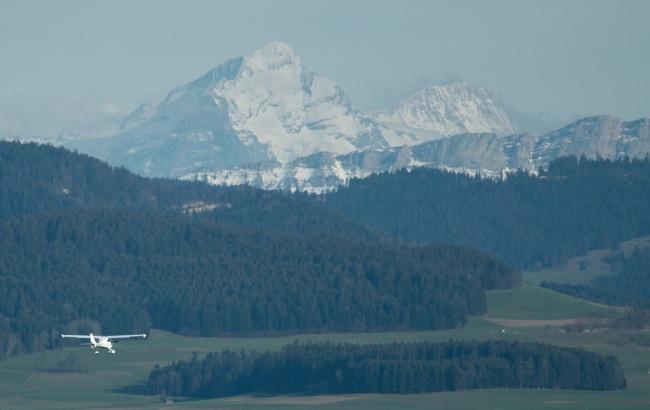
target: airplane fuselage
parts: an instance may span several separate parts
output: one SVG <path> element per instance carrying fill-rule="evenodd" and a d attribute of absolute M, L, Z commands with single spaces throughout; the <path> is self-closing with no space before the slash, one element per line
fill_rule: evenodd
<path fill-rule="evenodd" d="M 91 348 L 96 349 L 100 348 L 105 349 L 111 354 L 115 354 L 116 353 L 113 347 L 113 343 L 106 337 L 94 337 L 92 333 L 90 335 L 90 344 Z M 95 353 L 98 353 L 98 350 L 95 350 Z"/>
<path fill-rule="evenodd" d="M 144 334 L 112 335 L 100 336 L 96 336 L 91 333 L 87 335 L 81 335 L 61 334 L 62 339 L 69 338 L 87 340 L 89 343 L 82 343 L 82 345 L 88 345 L 97 353 L 99 353 L 99 349 L 104 349 L 111 354 L 115 354 L 116 352 L 112 346 L 118 341 L 133 339 L 144 339 L 148 336 Z"/>

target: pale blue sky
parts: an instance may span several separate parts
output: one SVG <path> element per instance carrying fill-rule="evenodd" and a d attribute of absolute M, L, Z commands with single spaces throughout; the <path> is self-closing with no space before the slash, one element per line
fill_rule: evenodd
<path fill-rule="evenodd" d="M 49 134 L 86 127 L 134 108 L 141 100 L 166 93 L 173 86 L 190 81 L 230 57 L 245 55 L 273 40 L 286 41 L 313 71 L 338 82 L 359 110 L 386 106 L 428 81 L 439 81 L 445 71 L 452 71 L 472 83 L 494 89 L 518 109 L 533 114 L 544 113 L 561 121 L 583 115 L 606 113 L 629 119 L 650 115 L 650 1 L 380 1 L 376 0 L 340 1 L 24 1 L 0 0 L 0 134 Z"/>

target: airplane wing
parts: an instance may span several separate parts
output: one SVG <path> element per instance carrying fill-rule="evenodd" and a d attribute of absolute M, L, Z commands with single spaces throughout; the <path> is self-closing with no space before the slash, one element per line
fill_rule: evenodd
<path fill-rule="evenodd" d="M 68 338 L 85 339 L 90 339 L 90 336 L 88 335 L 71 335 L 61 334 L 62 338 Z"/>
<path fill-rule="evenodd" d="M 94 338 L 97 339 L 107 338 L 109 340 L 116 340 L 139 339 L 145 339 L 147 335 L 145 334 L 134 334 L 132 335 L 110 335 L 108 336 L 94 335 Z M 91 335 L 71 335 L 61 334 L 62 338 L 66 338 L 85 339 L 89 340 Z"/>
<path fill-rule="evenodd" d="M 118 340 L 135 339 L 145 339 L 147 335 L 145 334 L 136 334 L 132 335 L 114 335 L 104 336 L 107 338 L 112 341 Z"/>

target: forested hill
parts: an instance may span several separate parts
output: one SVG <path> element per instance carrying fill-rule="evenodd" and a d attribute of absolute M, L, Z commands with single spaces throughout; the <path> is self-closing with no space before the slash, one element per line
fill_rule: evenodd
<path fill-rule="evenodd" d="M 0 146 L 0 357 L 60 346 L 60 332 L 141 332 L 152 326 L 187 335 L 260 335 L 334 331 L 364 331 L 447 328 L 462 325 L 470 314 L 482 314 L 486 308 L 485 289 L 512 287 L 521 283 L 520 272 L 476 251 L 454 246 L 399 247 L 378 233 L 305 196 L 240 187 L 214 187 L 202 183 L 143 178 L 91 158 L 51 146 L 2 142 Z"/>
<path fill-rule="evenodd" d="M 404 170 L 388 174 L 375 175 L 365 179 L 352 181 L 349 186 L 324 197 L 327 205 L 353 219 L 367 224 L 397 237 L 407 243 L 447 243 L 464 245 L 492 253 L 509 263 L 526 268 L 554 264 L 592 249 L 609 247 L 621 241 L 650 233 L 650 159 L 638 160 L 590 160 L 583 158 L 567 157 L 553 161 L 547 170 L 541 170 L 538 176 L 520 172 L 511 174 L 502 180 L 480 178 L 433 169 Z"/>
<path fill-rule="evenodd" d="M 199 212 L 200 218 L 281 232 L 341 237 L 346 240 L 390 242 L 394 236 L 406 244 L 449 243 L 481 249 L 519 267 L 530 268 L 554 264 L 592 249 L 607 247 L 624 240 L 650 233 L 650 160 L 590 160 L 571 157 L 555 160 L 537 176 L 521 173 L 511 174 L 504 180 L 484 179 L 432 169 L 417 169 L 373 176 L 365 179 L 352 181 L 348 187 L 314 200 L 306 195 L 260 190 L 248 187 L 216 187 L 196 182 L 144 178 L 84 155 L 46 145 L 0 142 L 0 216 L 35 213 L 62 209 L 124 209 L 147 211 Z"/>
<path fill-rule="evenodd" d="M 126 209 L 149 212 L 154 211 L 200 212 L 200 217 L 254 227 L 270 228 L 278 231 L 336 236 L 358 240 L 387 240 L 383 235 L 347 219 L 304 196 L 274 191 L 264 191 L 244 186 L 234 187 L 215 187 L 204 183 L 164 179 L 154 179 L 137 176 L 123 168 L 114 168 L 99 160 L 61 148 L 41 144 L 0 141 L 0 218 L 10 215 L 36 213 L 64 209 Z"/>
<path fill-rule="evenodd" d="M 7 355 L 59 346 L 61 332 L 104 332 L 142 332 L 151 326 L 187 335 L 260 335 L 292 333 L 446 328 L 462 325 L 469 314 L 482 314 L 486 308 L 485 288 L 511 287 L 520 283 L 519 272 L 473 250 L 444 246 L 410 249 L 383 244 L 341 240 L 337 237 L 286 234 L 199 219 L 172 212 L 162 214 L 112 210 L 92 211 L 67 210 L 35 215 L 11 216 L 0 219 L 0 354 Z"/>

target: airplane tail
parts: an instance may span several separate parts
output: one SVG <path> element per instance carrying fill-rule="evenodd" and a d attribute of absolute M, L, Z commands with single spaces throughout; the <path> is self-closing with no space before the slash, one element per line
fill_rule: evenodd
<path fill-rule="evenodd" d="M 94 337 L 93 333 L 91 333 L 89 334 L 90 340 L 90 345 L 94 348 L 96 345 L 96 341 Z"/>

